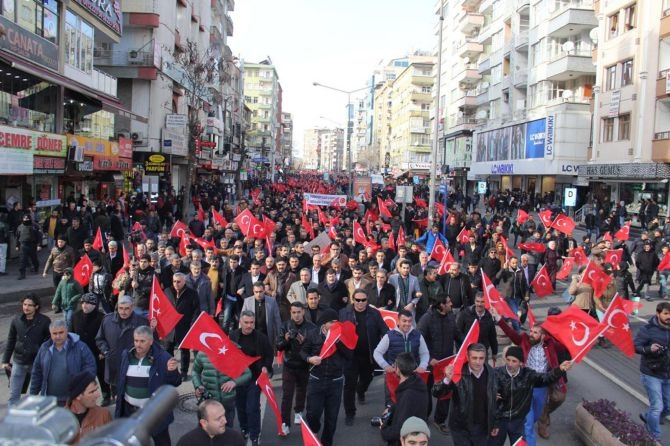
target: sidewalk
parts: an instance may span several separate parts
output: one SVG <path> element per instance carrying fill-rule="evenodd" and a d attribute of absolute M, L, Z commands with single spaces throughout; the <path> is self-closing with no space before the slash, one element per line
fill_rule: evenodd
<path fill-rule="evenodd" d="M 8 259 L 6 268 L 7 276 L 0 276 L 0 304 L 5 303 L 9 303 L 17 301 L 27 293 L 32 292 L 41 297 L 52 296 L 55 290 L 53 287 L 51 273 L 48 273 L 46 278 L 42 277 L 42 273 L 48 254 L 48 249 L 43 249 L 38 252 L 39 268 L 37 273 L 33 273 L 28 269 L 25 280 L 17 280 L 19 276 L 19 258 Z"/>

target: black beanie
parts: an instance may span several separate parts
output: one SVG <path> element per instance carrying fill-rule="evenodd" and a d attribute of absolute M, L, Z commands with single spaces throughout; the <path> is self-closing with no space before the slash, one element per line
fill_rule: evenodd
<path fill-rule="evenodd" d="M 518 346 L 513 345 L 513 346 L 508 347 L 505 353 L 505 357 L 507 357 L 511 356 L 517 358 L 520 362 L 524 362 L 524 356 L 522 348 Z"/>
<path fill-rule="evenodd" d="M 68 396 L 70 400 L 74 400 L 78 396 L 84 392 L 90 383 L 94 382 L 96 379 L 96 375 L 89 371 L 83 371 L 72 378 L 69 384 L 68 392 Z"/>

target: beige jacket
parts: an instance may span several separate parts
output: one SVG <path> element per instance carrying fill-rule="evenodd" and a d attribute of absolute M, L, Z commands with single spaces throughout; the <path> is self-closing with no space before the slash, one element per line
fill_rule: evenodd
<path fill-rule="evenodd" d="M 577 274 L 572 276 L 572 281 L 568 289 L 569 294 L 576 297 L 573 304 L 586 311 L 592 310 L 594 308 L 593 293 L 593 289 L 591 285 L 581 282 L 580 283 L 581 277 Z"/>

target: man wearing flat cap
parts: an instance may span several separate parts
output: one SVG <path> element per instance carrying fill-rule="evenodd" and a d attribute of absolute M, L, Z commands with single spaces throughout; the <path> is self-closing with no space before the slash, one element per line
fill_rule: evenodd
<path fill-rule="evenodd" d="M 81 438 L 97 428 L 111 422 L 112 418 L 111 414 L 108 410 L 97 405 L 97 401 L 100 396 L 100 391 L 96 381 L 96 375 L 89 371 L 85 371 L 73 376 L 69 384 L 68 395 L 68 400 L 66 406 L 75 416 L 79 422 L 79 432 L 70 444 L 77 444 Z"/>
<path fill-rule="evenodd" d="M 313 433 L 318 433 L 321 427 L 321 418 L 323 414 L 324 426 L 320 439 L 323 446 L 332 446 L 341 402 L 344 382 L 344 366 L 352 357 L 352 350 L 348 349 L 340 340 L 335 343 L 335 352 L 331 355 L 323 358 L 320 353 L 333 323 L 338 321 L 338 314 L 333 308 L 328 308 L 320 316 L 318 322 L 320 329 L 308 332 L 299 355 L 310 364 L 310 374 L 307 386 L 306 415 L 306 422 Z"/>

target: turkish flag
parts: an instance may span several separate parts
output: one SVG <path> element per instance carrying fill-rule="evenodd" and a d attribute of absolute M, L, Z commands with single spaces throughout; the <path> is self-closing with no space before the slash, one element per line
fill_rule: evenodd
<path fill-rule="evenodd" d="M 623 248 L 619 249 L 611 250 L 606 251 L 604 258 L 604 262 L 612 264 L 613 266 L 617 266 L 622 260 L 623 256 Z"/>
<path fill-rule="evenodd" d="M 452 263 L 456 263 L 450 251 L 446 250 L 445 250 L 437 270 L 438 275 L 443 275 L 448 273 L 449 267 Z"/>
<path fill-rule="evenodd" d="M 420 228 L 427 228 L 428 226 L 428 218 L 424 218 L 422 219 L 413 219 L 412 221 Z"/>
<path fill-rule="evenodd" d="M 181 238 L 183 234 L 189 230 L 188 226 L 178 219 L 173 226 L 173 227 L 170 232 L 170 237 L 173 238 Z"/>
<path fill-rule="evenodd" d="M 559 214 L 552 224 L 553 228 L 557 229 L 563 233 L 569 235 L 575 230 L 576 224 L 570 217 L 564 214 Z"/>
<path fill-rule="evenodd" d="M 364 232 L 362 227 L 358 221 L 354 221 L 353 224 L 353 231 L 354 241 L 361 244 L 365 245 L 367 242 L 367 238 Z"/>
<path fill-rule="evenodd" d="M 556 278 L 562 280 L 568 277 L 571 272 L 573 268 L 575 263 L 575 259 L 572 257 L 565 257 L 563 260 L 563 264 L 561 270 L 557 273 Z"/>
<path fill-rule="evenodd" d="M 417 197 L 416 196 L 414 200 L 417 207 L 425 208 L 429 206 L 428 205 L 423 199 Z"/>
<path fill-rule="evenodd" d="M 582 265 L 586 264 L 589 261 L 587 256 L 584 250 L 581 246 L 578 246 L 570 251 L 569 253 L 572 258 L 574 258 L 575 263 L 578 265 Z"/>
<path fill-rule="evenodd" d="M 525 243 L 519 243 L 518 247 L 522 250 L 530 252 L 543 253 L 547 250 L 546 249 L 545 245 L 539 242 L 529 242 Z"/>
<path fill-rule="evenodd" d="M 309 222 L 305 216 L 306 215 L 303 215 L 301 221 L 301 225 L 304 230 L 305 228 L 305 230 L 310 237 L 310 240 L 315 238 L 313 237 L 315 236 L 313 227 Z"/>
<path fill-rule="evenodd" d="M 547 209 L 546 210 L 539 212 L 538 215 L 539 216 L 541 221 L 545 228 L 550 228 L 552 224 L 552 220 L 551 218 L 552 214 L 551 210 Z"/>
<path fill-rule="evenodd" d="M 464 226 L 458 235 L 457 238 L 458 243 L 465 244 L 469 243 L 470 232 L 469 232 L 465 226 Z"/>
<path fill-rule="evenodd" d="M 452 355 L 450 356 L 439 360 L 436 364 L 432 366 L 432 372 L 435 384 L 436 383 L 443 380 L 445 376 L 444 371 L 445 367 L 452 363 L 455 359 L 457 355 Z"/>
<path fill-rule="evenodd" d="M 461 372 L 467 360 L 467 349 L 470 344 L 478 342 L 480 329 L 478 320 L 475 320 L 470 328 L 459 349 L 453 362 L 454 368 L 451 381 L 455 384 L 459 382 L 461 378 Z"/>
<path fill-rule="evenodd" d="M 350 321 L 339 322 L 341 326 L 341 335 L 340 340 L 348 349 L 354 350 L 358 341 L 358 337 L 355 325 Z"/>
<path fill-rule="evenodd" d="M 520 225 L 521 225 L 526 221 L 531 218 L 529 214 L 523 210 L 521 209 L 518 210 L 517 219 L 517 224 Z"/>
<path fill-rule="evenodd" d="M 197 214 L 199 220 L 204 222 L 205 220 L 205 213 L 202 207 L 201 203 L 198 203 L 198 207 Z"/>
<path fill-rule="evenodd" d="M 209 247 L 216 249 L 215 242 L 213 241 L 208 241 L 202 238 L 196 237 L 195 238 L 191 237 L 190 238 L 190 244 L 194 244 L 194 243 L 198 245 L 204 250 L 205 250 Z"/>
<path fill-rule="evenodd" d="M 583 358 L 605 328 L 602 324 L 575 305 L 571 305 L 561 313 L 557 315 L 548 316 L 542 327 L 563 345 L 571 354 L 573 362 L 578 362 Z"/>
<path fill-rule="evenodd" d="M 518 315 L 514 312 L 511 309 L 507 303 L 500 295 L 498 291 L 493 284 L 490 279 L 482 269 L 480 269 L 482 277 L 482 282 L 483 292 L 485 299 L 485 305 L 487 309 L 495 308 L 499 315 L 503 317 L 518 320 Z"/>
<path fill-rule="evenodd" d="M 92 245 L 93 248 L 99 251 L 103 251 L 103 241 L 101 231 L 99 226 L 97 229 L 95 238 Z"/>
<path fill-rule="evenodd" d="M 625 354 L 629 357 L 633 357 L 635 350 L 627 312 L 622 298 L 617 293 L 603 316 L 602 321 L 608 328 L 603 334 Z"/>
<path fill-rule="evenodd" d="M 385 381 L 388 388 L 391 400 L 395 403 L 396 401 L 396 390 L 400 383 L 399 377 L 394 373 L 385 373 Z M 427 384 L 430 373 L 426 371 L 417 374 L 423 380 L 424 384 Z"/>
<path fill-rule="evenodd" d="M 583 283 L 590 284 L 593 288 L 595 297 L 600 297 L 603 293 L 612 279 L 602 268 L 589 261 L 587 266 L 583 273 L 582 280 Z"/>
<path fill-rule="evenodd" d="M 613 239 L 609 231 L 608 231 L 603 235 L 602 240 L 607 241 L 613 242 Z"/>
<path fill-rule="evenodd" d="M 282 429 L 282 419 L 281 414 L 275 394 L 273 389 L 268 375 L 266 371 L 262 371 L 256 381 L 256 385 L 258 386 L 265 396 L 268 404 L 272 409 L 275 416 L 277 427 L 278 435 L 285 436 Z"/>
<path fill-rule="evenodd" d="M 260 358 L 247 356 L 228 338 L 214 319 L 205 312 L 203 310 L 187 333 L 178 348 L 185 348 L 203 352 L 218 371 L 234 379 L 239 377 L 249 366 Z"/>
<path fill-rule="evenodd" d="M 397 205 L 395 201 L 390 198 L 387 198 L 384 200 L 384 204 L 388 207 L 393 207 Z"/>
<path fill-rule="evenodd" d="M 74 278 L 83 288 L 89 285 L 93 265 L 89 257 L 85 253 L 75 266 L 73 270 Z"/>
<path fill-rule="evenodd" d="M 508 242 L 506 238 L 502 236 L 500 236 L 500 240 L 503 244 L 506 250 L 506 261 L 509 261 L 509 258 L 515 256 L 515 254 L 511 248 L 509 247 Z"/>
<path fill-rule="evenodd" d="M 243 235 L 247 236 L 251 228 L 252 223 L 252 219 L 256 219 L 253 215 L 249 210 L 250 209 L 246 209 L 234 218 L 234 220 L 238 225 Z"/>
<path fill-rule="evenodd" d="M 399 228 L 396 243 L 397 246 L 406 246 L 406 242 L 405 238 L 404 229 L 402 225 Z"/>
<path fill-rule="evenodd" d="M 318 356 L 322 357 L 322 360 L 330 356 L 335 353 L 336 348 L 335 344 L 341 338 L 342 334 L 342 329 L 340 323 L 333 323 L 328 331 L 326 338 Z"/>
<path fill-rule="evenodd" d="M 619 229 L 614 235 L 615 238 L 621 241 L 625 241 L 629 239 L 630 235 L 630 222 L 627 222 L 624 226 Z"/>
<path fill-rule="evenodd" d="M 661 260 L 657 269 L 660 271 L 670 269 L 670 253 L 668 253 L 664 255 L 664 256 Z"/>
<path fill-rule="evenodd" d="M 359 203 L 355 200 L 351 200 L 347 202 L 346 207 L 348 210 L 353 211 L 357 211 L 359 208 Z"/>
<path fill-rule="evenodd" d="M 432 249 L 431 254 L 431 258 L 435 259 L 437 261 L 441 261 L 444 257 L 447 251 L 442 241 L 438 238 L 435 242 Z"/>
<path fill-rule="evenodd" d="M 392 251 L 397 253 L 397 249 L 393 232 L 392 231 L 388 234 L 389 244 L 389 249 L 393 250 Z"/>
<path fill-rule="evenodd" d="M 381 308 L 376 308 L 380 313 L 384 321 L 389 329 L 392 330 L 397 327 L 398 312 Z"/>
<path fill-rule="evenodd" d="M 437 203 L 436 201 L 435 206 L 435 208 L 438 216 L 441 217 L 444 215 L 445 211 L 444 205 L 441 203 Z M 449 216 L 445 219 L 448 221 L 449 221 Z"/>
<path fill-rule="evenodd" d="M 182 257 L 186 256 L 187 252 L 185 247 L 190 246 L 191 242 L 187 234 L 183 232 L 182 231 L 182 236 L 180 240 L 179 247 L 179 252 Z"/>
<path fill-rule="evenodd" d="M 536 325 L 537 325 L 537 321 L 531 309 L 530 303 L 527 303 L 527 319 L 531 328 Z"/>
<path fill-rule="evenodd" d="M 174 328 L 184 315 L 178 312 L 164 293 L 160 286 L 156 275 L 154 275 L 152 284 L 151 297 L 149 304 L 149 320 L 156 319 L 157 323 L 156 329 L 160 339 L 164 339 Z"/>
<path fill-rule="evenodd" d="M 531 286 L 537 295 L 537 296 L 541 298 L 545 297 L 554 293 L 554 290 L 549 276 L 547 272 L 546 265 L 543 265 L 537 273 L 531 282 Z"/>
<path fill-rule="evenodd" d="M 621 301 L 624 308 L 626 312 L 626 314 L 632 314 L 643 306 L 639 301 L 635 301 L 622 299 Z"/>
<path fill-rule="evenodd" d="M 264 223 L 257 219 L 258 218 L 252 217 L 251 224 L 248 236 L 254 238 L 261 239 L 266 236 L 266 227 Z M 312 233 L 313 235 L 313 228 Z"/>
<path fill-rule="evenodd" d="M 216 209 L 212 208 L 212 212 L 213 218 L 215 222 L 220 224 L 221 226 L 225 228 L 228 224 L 228 223 L 221 213 L 219 213 Z"/>
<path fill-rule="evenodd" d="M 389 218 L 393 217 L 391 213 L 384 202 L 380 197 L 376 197 L 378 198 L 378 205 L 380 213 L 385 216 Z"/>
<path fill-rule="evenodd" d="M 123 256 L 123 268 L 125 268 L 129 267 L 130 263 L 129 255 L 128 254 L 128 250 L 122 247 L 121 245 L 121 248 Z"/>
<path fill-rule="evenodd" d="M 525 441 L 523 437 L 521 437 L 511 446 L 527 446 L 527 442 Z"/>
<path fill-rule="evenodd" d="M 311 430 L 308 426 L 304 418 L 302 418 L 301 423 L 301 431 L 303 442 L 303 446 L 323 446 L 317 437 Z"/>
<path fill-rule="evenodd" d="M 319 222 L 325 226 L 327 226 L 329 223 L 329 219 L 328 219 L 320 208 L 317 208 L 317 213 Z"/>

